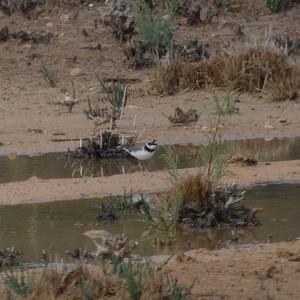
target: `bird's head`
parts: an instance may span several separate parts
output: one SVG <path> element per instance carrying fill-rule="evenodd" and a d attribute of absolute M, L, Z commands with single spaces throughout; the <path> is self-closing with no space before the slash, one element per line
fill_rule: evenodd
<path fill-rule="evenodd" d="M 158 145 L 159 144 L 155 141 L 157 140 L 150 140 L 152 141 L 148 141 L 145 145 L 145 147 L 151 150 L 151 151 L 155 151 L 157 149 Z"/>

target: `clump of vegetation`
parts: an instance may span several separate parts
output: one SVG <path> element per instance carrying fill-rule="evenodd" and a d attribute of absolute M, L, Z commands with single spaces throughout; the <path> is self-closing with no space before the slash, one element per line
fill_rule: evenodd
<path fill-rule="evenodd" d="M 103 260 L 100 266 L 95 266 L 83 264 L 73 267 L 67 267 L 62 264 L 52 268 L 45 266 L 44 270 L 40 271 L 6 271 L 3 275 L 3 279 L 6 291 L 6 299 L 76 299 L 106 299 L 111 297 L 115 299 L 131 299 L 135 300 L 144 299 L 184 299 L 191 294 L 191 290 L 196 282 L 195 279 L 190 286 L 186 288 L 181 285 L 176 278 L 172 278 L 165 274 L 164 267 L 169 260 L 159 265 L 134 261 L 130 258 L 125 260 L 115 257 L 108 260 Z"/>
<path fill-rule="evenodd" d="M 27 297 L 33 290 L 36 282 L 36 275 L 34 271 L 30 272 L 29 270 L 24 270 L 23 268 L 19 271 L 14 273 L 11 269 L 5 269 L 4 273 L 2 276 L 7 292 L 8 299 L 14 299 L 14 295 L 20 296 L 23 298 Z"/>
<path fill-rule="evenodd" d="M 179 215 L 181 203 L 181 198 L 178 193 L 172 193 L 170 194 L 164 194 L 157 197 L 155 203 L 155 207 L 151 207 L 145 203 L 142 208 L 143 213 L 147 216 L 150 227 L 150 232 L 157 235 L 161 235 L 169 234 L 170 240 L 174 237 L 178 228 L 179 224 Z"/>
<path fill-rule="evenodd" d="M 102 108 L 98 105 L 100 104 L 96 104 L 94 108 L 92 107 L 89 96 L 87 99 L 88 105 L 88 109 L 84 109 L 84 113 L 86 114 L 87 118 L 91 120 L 96 121 L 97 125 L 99 125 L 113 121 L 112 119 L 116 119 L 114 118 L 113 118 L 112 114 L 107 107 Z M 112 129 L 116 126 L 111 126 L 113 127 Z"/>
<path fill-rule="evenodd" d="M 147 1 L 141 1 L 137 0 L 134 11 L 134 19 L 137 25 L 140 34 L 143 40 L 149 44 L 155 55 L 158 59 L 167 53 L 165 52 L 171 53 L 173 33 L 174 28 L 176 21 L 176 17 L 178 6 L 179 1 L 175 0 L 159 1 L 157 6 L 154 10 L 150 7 Z"/>
<path fill-rule="evenodd" d="M 121 147 L 122 143 L 122 139 L 117 133 L 113 133 L 110 131 L 103 131 L 96 137 L 83 140 L 80 139 L 79 147 L 74 150 L 75 151 L 68 150 L 67 156 L 69 159 L 80 158 L 88 159 L 89 158 L 125 158 L 129 156 L 128 152 L 127 152 Z M 124 138 L 124 145 L 133 145 L 134 143 L 134 139 L 127 138 L 127 144 L 126 144 Z"/>
<path fill-rule="evenodd" d="M 176 57 L 171 60 L 166 62 L 162 62 L 157 64 L 154 75 L 154 80 L 152 86 L 153 90 L 159 94 L 164 94 L 173 95 L 181 90 L 190 89 L 195 89 L 199 88 L 196 76 L 196 65 L 192 63 L 181 57 Z"/>
<path fill-rule="evenodd" d="M 230 10 L 232 6 L 233 2 L 232 4 L 232 0 L 223 0 L 223 6 L 224 6 L 226 10 Z"/>
<path fill-rule="evenodd" d="M 266 3 L 269 9 L 273 12 L 278 12 L 280 9 L 282 4 L 282 0 L 266 0 Z"/>
<path fill-rule="evenodd" d="M 76 7 L 90 4 L 90 1 L 86 0 L 3 0 L 1 1 L 0 2 L 0 9 L 6 13 L 6 14 L 11 15 L 14 13 L 19 11 L 26 15 L 30 13 L 32 11 L 38 6 L 47 4 L 53 6 L 59 6 Z M 99 3 L 102 0 L 98 0 Z M 96 0 L 93 1 L 96 2 Z"/>
<path fill-rule="evenodd" d="M 74 82 L 72 82 L 72 92 L 71 94 L 68 92 L 64 90 L 63 91 L 65 95 L 64 99 L 58 100 L 60 101 L 54 101 L 50 103 L 53 104 L 67 107 L 69 113 L 72 113 L 73 107 L 77 104 L 78 104 L 80 100 L 76 97 L 76 92 Z"/>
<path fill-rule="evenodd" d="M 27 14 L 32 10 L 39 5 L 43 3 L 43 1 L 41 0 L 4 0 L 0 2 L 0 9 L 2 10 L 9 15 L 11 15 L 16 11 L 20 11 L 25 14 Z"/>
<path fill-rule="evenodd" d="M 121 120 L 123 112 L 124 109 L 127 103 L 128 93 L 127 86 L 124 82 L 120 81 L 113 82 L 110 84 L 108 84 L 101 80 L 101 79 L 97 74 L 96 76 L 98 81 L 101 86 L 106 94 L 109 102 L 111 105 L 112 109 L 112 113 L 115 118 L 119 118 Z"/>
<path fill-rule="evenodd" d="M 0 252 L 0 268 L 4 267 L 8 267 L 16 265 L 19 263 L 20 255 L 21 257 L 21 252 L 17 249 L 14 247 L 10 247 L 12 248 L 1 249 Z"/>
<path fill-rule="evenodd" d="M 180 90 L 188 88 L 201 88 L 211 84 L 216 87 L 226 87 L 228 81 L 232 83 L 232 90 L 237 90 L 240 92 L 261 92 L 269 89 L 270 90 L 274 87 L 280 89 L 284 94 L 288 91 L 293 90 L 289 99 L 294 99 L 300 86 L 299 71 L 297 67 L 291 63 L 286 55 L 279 50 L 271 46 L 251 46 L 245 44 L 237 48 L 231 53 L 224 53 L 210 59 L 206 59 L 197 64 L 187 63 L 174 60 L 168 65 L 164 65 L 158 66 L 154 76 L 153 88 L 156 92 L 172 94 Z"/>
<path fill-rule="evenodd" d="M 228 224 L 234 226 L 238 226 L 242 227 L 252 225 L 258 225 L 259 222 L 254 211 L 238 203 L 243 199 L 245 192 L 239 192 L 234 184 L 227 186 L 223 186 L 219 185 L 211 179 L 200 173 L 195 176 L 190 176 L 187 180 L 183 182 L 183 208 L 181 211 L 181 216 L 182 223 L 191 226 L 201 227 L 202 228 L 219 226 L 223 224 Z"/>
<path fill-rule="evenodd" d="M 232 82 L 228 82 L 226 83 L 224 99 L 223 103 L 221 103 L 218 96 L 214 93 L 213 94 L 213 99 L 216 105 L 217 113 L 219 115 L 228 115 L 239 112 L 237 106 L 236 108 L 236 103 L 238 99 L 239 95 L 240 94 L 236 94 L 237 90 L 233 90 L 233 84 Z"/>
<path fill-rule="evenodd" d="M 50 87 L 54 88 L 56 85 L 58 81 L 56 76 L 54 72 L 49 71 L 49 69 L 45 66 L 43 66 L 42 71 L 42 73 L 46 81 Z"/>
<path fill-rule="evenodd" d="M 218 98 L 220 109 L 210 139 L 208 146 L 200 152 L 202 167 L 197 174 L 182 179 L 178 174 L 177 170 L 178 158 L 170 149 L 164 157 L 169 167 L 169 172 L 173 188 L 169 193 L 158 196 L 154 207 L 145 204 L 142 210 L 149 220 L 152 232 L 160 235 L 164 232 L 166 237 L 171 236 L 174 240 L 178 228 L 181 224 L 184 225 L 203 228 L 220 226 L 223 224 L 234 226 L 241 226 L 258 225 L 259 222 L 254 211 L 240 204 L 245 194 L 245 191 L 240 192 L 234 183 L 226 186 L 220 183 L 219 179 L 224 175 L 226 166 L 224 162 L 224 155 L 227 151 L 227 142 L 219 139 L 219 132 L 224 109 L 227 100 L 226 97 L 221 102 Z M 167 238 L 167 242 L 163 241 L 164 245 L 169 241 Z M 163 242 L 160 238 L 159 243 Z"/>

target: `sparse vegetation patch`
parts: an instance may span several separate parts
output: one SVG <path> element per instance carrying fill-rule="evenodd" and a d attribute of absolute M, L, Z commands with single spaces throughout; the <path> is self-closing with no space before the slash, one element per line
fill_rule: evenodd
<path fill-rule="evenodd" d="M 117 133 L 113 133 L 110 131 L 103 131 L 98 137 L 81 140 L 80 138 L 80 146 L 73 151 L 69 150 L 67 154 L 68 158 L 99 158 L 121 158 L 121 157 L 125 158 L 129 156 L 128 152 L 124 151 L 120 146 L 122 145 L 122 139 Z M 134 140 L 129 138 L 127 141 L 127 145 L 134 145 Z M 125 146 L 125 139 L 124 141 L 123 141 Z"/>
<path fill-rule="evenodd" d="M 266 0 L 266 3 L 269 9 L 273 12 L 278 12 L 280 9 L 282 4 L 282 0 Z"/>
<path fill-rule="evenodd" d="M 240 92 L 252 92 L 256 93 L 271 90 L 274 88 L 282 90 L 279 94 L 285 94 L 290 99 L 295 99 L 300 86 L 299 74 L 299 70 L 297 66 L 290 62 L 288 57 L 278 50 L 270 48 L 247 46 L 245 45 L 240 48 L 238 48 L 231 53 L 224 53 L 210 59 L 206 59 L 197 64 L 187 63 L 181 59 L 177 60 L 175 59 L 169 64 L 162 64 L 158 66 L 155 72 L 153 86 L 154 90 L 160 94 L 162 93 L 173 94 L 177 91 L 189 88 L 200 88 L 212 84 L 215 86 L 224 88 L 230 82 L 233 90 L 237 90 Z"/>

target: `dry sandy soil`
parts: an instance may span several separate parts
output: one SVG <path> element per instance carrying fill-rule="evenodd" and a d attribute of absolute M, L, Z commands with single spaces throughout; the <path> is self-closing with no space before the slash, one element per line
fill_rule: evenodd
<path fill-rule="evenodd" d="M 153 69 L 135 70 L 129 68 L 120 43 L 112 37 L 110 28 L 102 26 L 98 9 L 99 3 L 92 8 L 74 9 L 69 8 L 45 7 L 39 8 L 30 19 L 16 13 L 10 17 L 0 12 L 0 29 L 5 26 L 10 30 L 31 30 L 51 32 L 53 36 L 49 44 L 39 44 L 14 40 L 0 42 L 0 86 L 0 154 L 17 153 L 35 153 L 66 150 L 71 142 L 54 142 L 53 139 L 74 139 L 89 136 L 94 129 L 93 121 L 88 120 L 82 112 L 87 106 L 86 98 L 90 97 L 93 103 L 106 98 L 94 77 L 96 72 L 102 77 L 120 77 L 138 79 L 137 83 L 129 85 L 130 94 L 120 131 L 127 133 L 144 131 L 141 140 L 155 138 L 162 144 L 196 142 L 206 140 L 207 128 L 211 127 L 210 120 L 214 118 L 215 107 L 210 91 L 188 91 L 172 96 L 159 97 L 148 93 L 152 78 Z M 183 283 L 188 284 L 196 277 L 200 282 L 193 289 L 196 299 L 300 299 L 299 283 L 300 275 L 299 254 L 300 242 L 265 245 L 252 249 L 212 251 L 200 249 L 177 256 L 167 266 Z M 95 178 L 42 180 L 34 178 L 24 182 L 0 184 L 0 203 L 26 203 L 67 199 L 96 197 L 122 193 L 124 187 L 151 193 L 168 190 L 169 183 L 165 172 L 119 175 L 108 178 Z M 197 39 L 209 43 L 211 53 L 218 52 L 223 46 L 234 38 L 233 27 L 237 24 L 242 24 L 249 35 L 262 36 L 271 25 L 274 35 L 286 34 L 300 37 L 300 4 L 295 4 L 293 8 L 277 14 L 270 14 L 268 10 L 256 8 L 256 14 L 244 7 L 244 13 L 228 12 L 215 19 L 212 24 L 189 27 L 181 19 L 175 33 L 175 39 Z M 300 134 L 299 101 L 272 103 L 265 96 L 244 94 L 240 96 L 237 104 L 239 112 L 227 117 L 223 124 L 222 133 L 223 138 L 234 138 L 296 136 Z M 274 181 L 300 181 L 300 161 L 275 162 L 270 165 L 259 164 L 253 168 L 230 165 L 226 179 L 245 185 Z M 172 114 L 177 106 L 187 109 L 194 108 L 201 112 L 200 120 L 194 127 L 171 127 L 166 116 Z M 73 113 L 67 113 L 65 107 L 58 107 L 50 103 L 63 99 L 62 89 L 70 90 L 72 80 L 75 84 L 81 102 L 74 107 Z M 49 87 L 41 73 L 43 64 L 56 74 L 59 81 L 55 88 Z M 98 42 L 103 46 L 100 50 L 87 49 Z M 132 122 L 136 115 L 136 126 L 132 129 Z M 184 170 L 190 174 L 196 170 Z M 88 35 L 81 34 L 84 28 Z M 278 119 L 286 119 L 282 124 Z"/>
<path fill-rule="evenodd" d="M 77 138 L 90 135 L 94 127 L 93 121 L 88 121 L 82 110 L 87 107 L 87 95 L 94 102 L 105 97 L 95 78 L 95 73 L 104 78 L 118 77 L 139 79 L 138 83 L 129 85 L 130 94 L 120 131 L 131 132 L 134 116 L 137 116 L 135 129 L 139 132 L 145 131 L 141 139 L 155 138 L 161 143 L 177 143 L 196 142 L 205 139 L 206 130 L 201 130 L 202 126 L 210 127 L 210 123 L 214 118 L 215 106 L 210 92 L 204 90 L 198 91 L 191 91 L 173 96 L 163 97 L 147 95 L 154 71 L 150 68 L 141 70 L 129 69 L 127 60 L 122 50 L 123 45 L 112 37 L 110 28 L 102 26 L 100 14 L 96 8 L 101 5 L 95 4 L 93 9 L 84 8 L 79 10 L 67 8 L 48 7 L 39 9 L 30 19 L 18 14 L 9 17 L 0 13 L 0 28 L 7 26 L 10 31 L 30 30 L 50 32 L 54 35 L 49 44 L 40 44 L 15 40 L 0 42 L 1 55 L 0 60 L 0 80 L 1 84 L 0 97 L 1 101 L 0 106 L 1 115 L 0 126 L 0 153 L 16 152 L 20 153 L 45 152 L 66 149 L 71 143 L 50 142 L 54 139 Z M 224 124 L 222 135 L 227 138 L 290 136 L 300 134 L 299 103 L 294 101 L 278 103 L 270 103 L 266 97 L 261 98 L 257 95 L 241 95 L 238 103 L 239 113 L 229 116 Z M 256 15 L 228 13 L 216 18 L 213 24 L 193 26 L 180 25 L 175 32 L 175 39 L 182 40 L 197 38 L 201 41 L 209 44 L 209 53 L 219 52 L 222 47 L 235 38 L 233 29 L 236 24 L 242 24 L 249 35 L 263 36 L 272 25 L 272 34 L 279 36 L 285 33 L 292 37 L 299 36 L 300 20 L 299 21 L 300 8 L 298 4 L 294 8 L 278 14 Z M 171 128 L 167 116 L 173 113 L 177 106 L 187 109 L 195 108 L 202 114 L 197 125 L 187 128 Z M 50 103 L 65 98 L 60 89 L 71 90 L 71 81 L 73 81 L 81 102 L 75 106 L 73 113 L 67 113 L 65 107 L 60 108 Z M 49 87 L 41 73 L 43 65 L 56 74 L 59 81 L 55 88 Z M 85 49 L 101 42 L 102 50 Z M 40 129 L 42 133 L 33 133 L 31 129 Z M 286 123 L 280 124 L 277 119 L 286 119 Z M 88 33 L 87 37 L 82 34 L 83 29 Z M 272 125 L 265 128 L 266 123 Z M 96 19 L 98 27 L 94 26 Z"/>
<path fill-rule="evenodd" d="M 194 299 L 291 299 L 295 300 L 300 298 L 300 289 L 298 283 L 300 279 L 300 241 L 284 243 L 267 244 L 249 248 L 232 250 L 233 249 L 211 251 L 202 249 L 186 252 L 173 258 L 166 267 L 184 284 L 188 287 L 195 278 L 198 281 L 193 288 Z"/>

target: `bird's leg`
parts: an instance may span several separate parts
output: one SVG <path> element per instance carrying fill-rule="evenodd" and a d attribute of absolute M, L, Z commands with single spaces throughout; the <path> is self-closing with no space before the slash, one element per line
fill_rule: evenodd
<path fill-rule="evenodd" d="M 147 170 L 145 166 L 141 161 L 138 161 L 139 170 L 142 172 L 144 171 L 148 171 Z"/>

